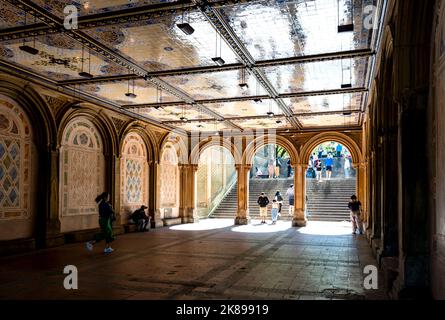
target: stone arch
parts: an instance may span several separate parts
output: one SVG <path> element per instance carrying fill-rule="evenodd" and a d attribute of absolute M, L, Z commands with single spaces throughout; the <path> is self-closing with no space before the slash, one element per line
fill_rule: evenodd
<path fill-rule="evenodd" d="M 85 108 L 80 109 L 72 109 L 65 114 L 63 119 L 60 120 L 58 135 L 59 148 L 63 140 L 63 134 L 68 124 L 72 121 L 76 119 L 81 117 L 91 122 L 97 130 L 102 140 L 102 146 L 104 155 L 107 156 L 117 155 L 119 150 L 120 150 L 118 141 L 118 137 L 111 121 L 106 114 L 101 111 L 95 111 L 91 109 Z"/>
<path fill-rule="evenodd" d="M 271 144 L 275 144 L 280 146 L 286 149 L 289 154 L 292 167 L 300 163 L 300 157 L 297 150 L 293 144 L 287 138 L 280 136 L 270 136 L 266 135 L 266 136 L 256 138 L 248 144 L 243 155 L 243 163 L 247 165 L 252 165 L 253 158 L 258 150 L 267 145 Z"/>
<path fill-rule="evenodd" d="M 121 176 L 120 183 L 120 210 L 122 221 L 126 221 L 130 213 L 144 205 L 148 206 L 148 178 L 149 176 L 148 151 L 146 143 L 139 133 L 135 131 L 129 131 L 122 141 L 120 153 L 121 154 L 120 167 Z"/>
<path fill-rule="evenodd" d="M 51 175 L 50 159 L 51 151 L 55 150 L 57 143 L 57 131 L 55 122 L 50 110 L 45 102 L 35 90 L 29 85 L 22 85 L 14 78 L 4 75 L 0 81 L 0 97 L 9 101 L 22 109 L 32 127 L 32 142 L 33 148 L 31 154 L 33 158 L 32 165 L 32 171 L 27 173 L 35 175 L 35 181 L 39 181 L 39 201 L 32 199 L 29 209 L 32 226 L 26 222 L 24 226 L 20 221 L 25 220 L 13 220 L 13 226 L 8 225 L 5 230 L 1 230 L 2 239 L 14 239 L 27 238 L 31 237 L 35 239 L 35 246 L 39 248 L 44 247 L 46 239 L 46 231 L 49 221 L 51 213 L 50 199 L 55 199 L 57 196 L 57 192 L 54 193 L 50 190 L 57 190 L 57 178 Z"/>
<path fill-rule="evenodd" d="M 354 165 L 360 164 L 363 160 L 361 151 L 357 143 L 351 138 L 344 134 L 335 132 L 329 132 L 325 133 L 322 133 L 315 136 L 305 143 L 302 149 L 301 154 L 301 160 L 304 165 L 309 163 L 310 157 L 313 150 L 319 145 L 323 143 L 333 141 L 341 144 L 348 148 L 351 153 L 352 158 Z"/>
<path fill-rule="evenodd" d="M 190 157 L 190 164 L 198 165 L 200 156 L 208 147 L 217 146 L 222 147 L 228 150 L 232 155 L 236 164 L 242 164 L 242 158 L 241 154 L 234 144 L 227 140 L 220 138 L 214 139 L 216 138 L 211 138 L 201 142 L 192 149 Z"/>
<path fill-rule="evenodd" d="M 59 169 L 60 171 L 59 192 L 61 200 L 59 202 L 59 216 L 61 227 L 61 232 L 74 231 L 93 228 L 97 227 L 97 206 L 94 200 L 97 195 L 106 190 L 106 165 L 104 153 L 104 146 L 103 139 L 97 126 L 87 116 L 81 116 L 73 117 L 66 125 L 62 132 L 60 143 L 60 161 Z"/>
<path fill-rule="evenodd" d="M 188 138 L 174 132 L 170 132 L 161 140 L 160 147 L 160 159 L 162 159 L 162 153 L 164 149 L 165 145 L 169 144 L 173 146 L 175 148 L 178 159 L 178 164 L 184 165 L 188 164 L 188 148 L 187 146 Z"/>
<path fill-rule="evenodd" d="M 146 150 L 147 161 L 150 163 L 154 161 L 154 162 L 158 161 L 159 156 L 154 141 L 157 141 L 151 131 L 144 126 L 137 122 L 131 122 L 122 132 L 119 138 L 120 144 L 118 151 L 118 154 L 121 156 L 122 149 L 124 140 L 127 135 L 133 132 L 138 134 L 144 142 Z"/>

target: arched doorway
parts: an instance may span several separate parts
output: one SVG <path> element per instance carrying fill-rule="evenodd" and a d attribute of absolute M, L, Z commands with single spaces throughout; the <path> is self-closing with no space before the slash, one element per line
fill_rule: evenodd
<path fill-rule="evenodd" d="M 251 160 L 252 166 L 249 177 L 249 211 L 251 219 L 260 220 L 260 208 L 258 204 L 258 198 L 264 193 L 270 201 L 268 208 L 268 219 L 271 220 L 271 210 L 274 199 L 279 200 L 279 209 L 280 213 L 279 220 L 291 221 L 293 217 L 295 200 L 294 191 L 294 172 L 292 166 L 291 156 L 288 150 L 280 144 L 271 143 L 258 147 Z M 280 193 L 281 197 L 277 194 Z"/>
<path fill-rule="evenodd" d="M 348 205 L 351 196 L 357 194 L 357 173 L 353 165 L 353 160 L 351 152 L 346 146 L 339 142 L 333 141 L 327 141 L 319 144 L 311 151 L 305 174 L 306 182 L 306 194 L 305 192 L 306 204 L 305 213 L 308 221 L 316 221 L 335 222 L 350 221 Z"/>
<path fill-rule="evenodd" d="M 237 173 L 235 167 L 235 159 L 229 150 L 223 146 L 213 145 L 206 148 L 200 153 L 199 157 L 197 173 L 197 192 L 196 196 L 197 202 L 197 211 L 199 218 L 235 219 L 237 212 Z"/>

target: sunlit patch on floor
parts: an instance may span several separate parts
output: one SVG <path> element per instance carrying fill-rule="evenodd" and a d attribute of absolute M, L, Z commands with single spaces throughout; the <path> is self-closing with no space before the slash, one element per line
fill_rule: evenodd
<path fill-rule="evenodd" d="M 342 222 L 316 222 L 310 221 L 307 226 L 298 230 L 301 234 L 316 235 L 334 236 L 343 235 L 350 235 L 352 232 L 352 228 L 350 223 L 346 221 Z"/>
<path fill-rule="evenodd" d="M 234 219 L 204 219 L 197 222 L 199 223 L 187 224 L 179 225 L 170 227 L 171 230 L 188 231 L 196 231 L 220 229 L 229 227 L 234 225 Z"/>

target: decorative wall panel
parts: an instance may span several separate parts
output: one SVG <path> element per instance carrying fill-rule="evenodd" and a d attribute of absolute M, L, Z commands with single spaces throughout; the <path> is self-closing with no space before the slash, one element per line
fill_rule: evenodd
<path fill-rule="evenodd" d="M 105 183 L 105 161 L 103 153 L 102 140 L 95 126 L 88 120 L 84 118 L 79 118 L 70 122 L 64 131 L 61 149 L 61 162 L 60 166 L 61 174 L 60 178 L 61 186 L 61 216 L 89 215 L 97 213 L 97 206 L 94 200 L 96 196 L 104 191 Z"/>
<path fill-rule="evenodd" d="M 142 205 L 148 206 L 148 167 L 147 160 L 146 145 L 141 136 L 136 133 L 132 132 L 125 137 L 122 148 L 121 171 L 122 178 L 121 181 L 121 212 L 128 214 L 137 209 Z"/>
<path fill-rule="evenodd" d="M 26 218 L 30 216 L 30 191 L 32 174 L 31 159 L 31 130 L 28 119 L 22 110 L 17 106 L 11 102 L 0 97 L 0 219 L 9 219 Z"/>

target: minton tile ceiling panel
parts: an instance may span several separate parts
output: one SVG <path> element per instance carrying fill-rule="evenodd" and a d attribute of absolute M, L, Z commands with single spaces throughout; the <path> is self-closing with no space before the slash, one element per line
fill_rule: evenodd
<path fill-rule="evenodd" d="M 188 131 L 199 132 L 197 131 L 205 132 L 209 132 L 227 130 L 233 130 L 233 128 L 225 123 L 226 122 L 218 122 L 214 121 L 212 122 L 208 122 L 202 121 L 204 122 L 195 122 L 179 123 L 175 123 L 174 126 L 181 129 Z"/>
<path fill-rule="evenodd" d="M 17 8 L 6 1 L 2 0 L 0 2 L 0 30 L 10 28 L 16 27 L 25 26 L 25 15 L 24 11 Z M 33 24 L 34 22 L 39 23 L 42 21 L 36 20 L 30 14 L 26 14 L 26 25 Z"/>
<path fill-rule="evenodd" d="M 293 126 L 283 117 L 276 117 L 272 118 L 264 117 L 266 118 L 254 119 L 246 119 L 232 120 L 230 121 L 244 129 L 278 129 L 289 128 Z"/>
<path fill-rule="evenodd" d="M 305 97 L 291 98 L 286 98 L 282 100 L 289 106 L 295 114 L 305 113 L 320 112 L 327 112 L 349 110 L 357 110 L 361 108 L 361 102 L 363 97 L 363 93 L 355 93 L 351 94 L 344 94 L 326 95 Z"/>
<path fill-rule="evenodd" d="M 202 14 L 198 12 L 192 12 L 184 18 L 180 15 L 171 15 L 151 20 L 99 27 L 83 30 L 87 34 L 100 42 L 109 46 L 116 52 L 141 65 L 148 71 L 156 71 L 191 67 L 215 65 L 213 57 L 222 57 L 226 64 L 238 62 L 235 54 L 219 36 Z M 184 21 L 191 25 L 195 31 L 190 35 L 186 35 L 175 25 Z"/>
<path fill-rule="evenodd" d="M 304 1 L 268 0 L 230 6 L 219 9 L 229 24 L 256 60 L 264 60 L 287 57 L 370 48 L 373 31 L 362 26 L 366 16 L 364 12 L 365 7 L 369 5 L 376 5 L 377 0 L 353 0 L 354 6 L 352 7 L 351 0 L 343 0 L 346 10 L 339 9 L 338 0 L 310 0 Z M 354 32 L 338 32 L 338 25 L 351 20 L 354 15 Z"/>
<path fill-rule="evenodd" d="M 34 46 L 34 38 L 30 38 L 26 39 L 26 44 L 39 50 L 39 54 L 33 55 L 22 51 L 18 48 L 23 44 L 23 40 L 13 40 L 0 43 L 0 59 L 17 64 L 33 72 L 57 81 L 62 80 L 79 79 L 83 78 L 79 74 L 82 70 L 91 73 L 94 77 L 127 74 L 128 70 L 121 66 L 107 60 L 93 51 L 89 56 L 88 49 L 84 49 L 83 64 L 82 68 L 82 45 L 78 42 L 63 34 L 53 34 L 49 35 L 36 37 Z"/>
<path fill-rule="evenodd" d="M 355 113 L 348 116 L 341 115 L 343 114 L 333 115 L 307 116 L 302 116 L 298 117 L 299 120 L 305 128 L 309 128 L 332 127 L 340 127 L 359 126 L 359 113 Z"/>
<path fill-rule="evenodd" d="M 129 108 L 128 110 L 140 115 L 148 117 L 160 121 L 180 121 L 180 117 L 185 117 L 189 120 L 195 120 L 199 119 L 210 118 L 197 110 L 185 105 L 183 106 L 174 106 L 164 107 L 157 109 L 152 107 L 148 108 Z"/>
<path fill-rule="evenodd" d="M 96 96 L 103 99 L 122 105 L 157 103 L 160 101 L 156 87 L 149 82 L 142 79 L 138 79 L 134 81 L 134 92 L 133 89 L 133 81 L 130 79 L 130 86 L 128 85 L 128 81 L 109 82 L 103 83 L 77 85 L 75 88 L 82 91 Z M 178 98 L 163 91 L 160 96 L 162 102 L 174 102 L 178 101 Z M 136 98 L 127 97 L 125 94 L 129 92 L 136 94 Z"/>
<path fill-rule="evenodd" d="M 74 5 L 78 10 L 80 16 L 83 16 L 108 12 L 127 9 L 166 2 L 177 2 L 173 0 L 36 0 L 32 1 L 49 12 L 61 18 L 64 16 L 63 10 L 68 5 Z"/>
<path fill-rule="evenodd" d="M 225 71 L 201 74 L 193 74 L 181 76 L 174 76 L 162 77 L 161 79 L 189 94 L 195 99 L 203 99 L 222 98 L 247 96 L 262 95 L 266 93 L 260 84 L 256 82 L 255 78 L 246 72 L 245 75 L 245 81 L 249 87 L 244 91 L 239 85 L 242 82 L 240 78 L 243 78 L 241 70 L 233 70 L 231 71 Z"/>
<path fill-rule="evenodd" d="M 282 115 L 282 112 L 277 105 L 275 101 L 271 100 L 264 100 L 260 102 L 255 102 L 251 100 L 248 101 L 232 102 L 209 104 L 205 106 L 226 118 L 252 117 L 255 116 L 267 116 L 267 112 L 274 112 L 275 115 Z"/>
<path fill-rule="evenodd" d="M 353 59 L 349 59 L 315 62 L 291 65 L 287 65 L 267 67 L 262 68 L 270 82 L 272 83 L 279 93 L 288 93 L 340 89 L 343 84 L 350 84 L 354 87 L 364 87 L 368 66 L 368 58 L 357 58 Z"/>

